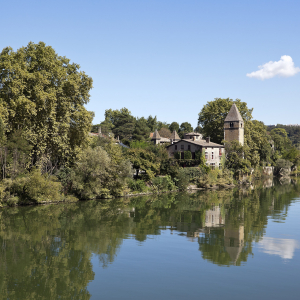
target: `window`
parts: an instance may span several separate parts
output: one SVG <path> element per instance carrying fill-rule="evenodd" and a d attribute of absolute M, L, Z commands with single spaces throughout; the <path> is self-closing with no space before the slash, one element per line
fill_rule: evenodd
<path fill-rule="evenodd" d="M 188 145 L 188 149 L 189 151 L 191 147 L 189 146 L 191 145 Z"/>
<path fill-rule="evenodd" d="M 205 158 L 207 161 L 208 157 L 208 152 L 205 152 Z"/>
<path fill-rule="evenodd" d="M 214 159 L 214 152 L 212 152 L 212 159 Z"/>
<path fill-rule="evenodd" d="M 233 122 L 230 122 L 230 128 L 234 127 L 233 126 Z"/>
<path fill-rule="evenodd" d="M 175 145 L 175 150 L 177 150 L 177 145 Z"/>
<path fill-rule="evenodd" d="M 219 164 L 219 168 L 221 171 L 222 167 L 222 164 L 220 162 Z"/>
<path fill-rule="evenodd" d="M 241 129 L 243 127 L 241 122 Z"/>
<path fill-rule="evenodd" d="M 211 163 L 210 166 L 213 171 L 215 168 L 215 163 Z"/>
<path fill-rule="evenodd" d="M 181 148 L 181 150 L 184 150 L 184 145 L 182 143 Z"/>
<path fill-rule="evenodd" d="M 219 156 L 222 156 L 222 148 L 219 148 Z"/>

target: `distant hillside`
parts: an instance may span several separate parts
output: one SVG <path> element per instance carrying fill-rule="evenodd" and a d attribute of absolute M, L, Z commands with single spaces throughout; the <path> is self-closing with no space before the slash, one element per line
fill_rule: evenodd
<path fill-rule="evenodd" d="M 300 126 L 295 125 L 287 125 L 277 124 L 276 126 L 274 125 L 267 126 L 267 130 L 270 131 L 275 128 L 281 128 L 285 129 L 288 135 L 288 136 L 293 144 L 294 145 L 300 145 Z"/>

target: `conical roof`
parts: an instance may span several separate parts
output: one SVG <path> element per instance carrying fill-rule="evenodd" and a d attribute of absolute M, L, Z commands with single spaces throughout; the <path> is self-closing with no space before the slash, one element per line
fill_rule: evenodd
<path fill-rule="evenodd" d="M 174 130 L 171 135 L 171 138 L 169 139 L 176 140 L 180 140 L 180 138 L 176 131 L 177 130 Z"/>
<path fill-rule="evenodd" d="M 152 139 L 161 139 L 161 138 L 157 130 L 155 130 L 154 135 L 153 133 Z"/>
<path fill-rule="evenodd" d="M 243 120 L 238 109 L 235 104 L 233 104 L 226 118 L 225 117 L 225 122 L 232 121 L 243 121 Z"/>

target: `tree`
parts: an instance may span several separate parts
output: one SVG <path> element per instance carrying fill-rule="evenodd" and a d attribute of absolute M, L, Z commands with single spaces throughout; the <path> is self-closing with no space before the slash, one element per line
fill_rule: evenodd
<path fill-rule="evenodd" d="M 215 98 L 215 100 L 207 103 L 202 109 L 199 114 L 198 123 L 202 128 L 204 136 L 210 136 L 212 141 L 220 144 L 224 138 L 224 121 L 233 103 L 235 103 L 244 121 L 248 121 L 252 119 L 252 113 L 253 109 L 248 109 L 247 104 L 239 99 L 233 100 L 229 98 L 224 99 L 220 98 Z"/>
<path fill-rule="evenodd" d="M 170 138 L 172 133 L 171 132 L 168 128 L 162 127 L 158 132 L 160 136 L 166 138 Z"/>
<path fill-rule="evenodd" d="M 140 141 L 145 140 L 149 138 L 150 130 L 150 129 L 147 125 L 147 121 L 144 117 L 140 117 L 142 118 L 137 119 L 133 133 L 133 138 L 134 140 L 138 140 Z"/>
<path fill-rule="evenodd" d="M 271 162 L 272 149 L 270 143 L 270 139 L 267 133 L 266 127 L 265 127 L 264 123 L 256 120 L 251 121 L 247 121 L 245 124 L 245 132 L 244 136 L 245 140 L 244 144 L 247 146 L 248 151 L 245 152 L 245 158 L 248 158 L 251 163 L 252 167 L 258 166 L 259 161 Z"/>
<path fill-rule="evenodd" d="M 172 133 L 174 130 L 177 132 L 179 131 L 179 124 L 176 122 L 172 122 L 169 127 L 169 129 Z"/>
<path fill-rule="evenodd" d="M 151 132 L 154 132 L 157 128 L 158 130 L 158 123 L 156 115 L 155 117 L 153 117 L 150 115 L 147 119 L 147 125 L 150 129 Z"/>
<path fill-rule="evenodd" d="M 89 92 L 92 87 L 92 79 L 80 70 L 80 65 L 71 62 L 68 58 L 59 56 L 51 46 L 47 46 L 42 42 L 35 44 L 31 42 L 26 46 L 18 49 L 15 53 L 11 47 L 4 48 L 0 55 L 0 106 L 6 106 L 6 130 L 8 135 L 17 130 L 22 130 L 25 139 L 33 146 L 31 154 L 34 163 L 44 156 L 57 161 L 62 164 L 77 156 L 81 146 L 87 144 L 93 114 L 85 109 L 84 105 L 89 102 Z"/>
<path fill-rule="evenodd" d="M 126 156 L 130 161 L 131 162 L 134 169 L 136 169 L 136 178 L 138 177 L 139 171 L 140 169 L 146 172 L 147 178 L 147 179 L 151 179 L 158 173 L 159 169 L 159 164 L 156 157 L 151 151 L 139 148 L 136 148 L 132 149 L 128 149 L 126 152 Z"/>
<path fill-rule="evenodd" d="M 234 140 L 233 141 L 226 143 L 225 144 L 226 161 L 225 165 L 228 169 L 232 170 L 235 174 L 236 176 L 240 171 L 243 173 L 248 173 L 250 170 L 251 165 L 249 161 L 249 160 L 244 158 L 245 148 L 245 147 L 241 145 L 238 141 Z"/>
<path fill-rule="evenodd" d="M 113 133 L 115 137 L 119 137 L 121 139 L 131 139 L 132 137 L 135 126 L 136 120 L 131 114 L 131 113 L 131 112 L 125 107 L 119 110 L 115 110 L 109 109 L 105 111 L 105 120 L 106 126 L 111 128 Z"/>
<path fill-rule="evenodd" d="M 178 133 L 181 139 L 182 138 L 183 138 L 185 133 L 193 132 L 193 128 L 190 123 L 186 122 L 183 122 L 180 126 Z"/>

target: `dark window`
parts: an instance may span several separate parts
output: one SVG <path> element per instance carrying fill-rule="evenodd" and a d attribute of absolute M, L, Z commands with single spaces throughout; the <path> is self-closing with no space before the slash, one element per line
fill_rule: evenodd
<path fill-rule="evenodd" d="M 212 159 L 214 159 L 214 152 L 212 152 Z"/>
<path fill-rule="evenodd" d="M 184 145 L 182 143 L 181 148 L 183 151 L 184 149 Z"/>
<path fill-rule="evenodd" d="M 175 145 L 175 150 L 177 150 L 177 145 Z"/>
<path fill-rule="evenodd" d="M 241 122 L 241 126 L 242 128 L 242 124 Z"/>
<path fill-rule="evenodd" d="M 191 147 L 189 146 L 191 145 L 188 145 L 188 149 L 189 151 Z"/>
<path fill-rule="evenodd" d="M 233 126 L 233 122 L 230 122 L 230 128 L 234 127 Z"/>

